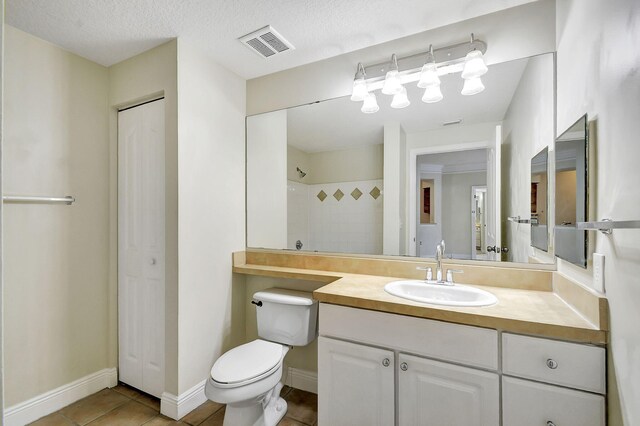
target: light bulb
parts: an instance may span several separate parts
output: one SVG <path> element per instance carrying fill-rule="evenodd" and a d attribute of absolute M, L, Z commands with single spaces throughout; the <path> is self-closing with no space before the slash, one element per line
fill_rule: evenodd
<path fill-rule="evenodd" d="M 353 83 L 353 87 L 352 94 L 350 99 L 353 101 L 363 101 L 368 93 L 367 85 L 363 77 L 362 79 L 355 79 Z"/>
<path fill-rule="evenodd" d="M 485 87 L 482 82 L 480 77 L 473 78 L 465 79 L 463 88 L 461 92 L 462 95 L 474 95 L 479 93 L 483 91 Z"/>
<path fill-rule="evenodd" d="M 407 96 L 407 91 L 405 87 L 401 85 L 401 89 L 400 92 L 394 95 L 390 106 L 397 109 L 404 108 L 410 105 L 410 102 Z"/>
<path fill-rule="evenodd" d="M 365 98 L 362 106 L 361 111 L 364 113 L 374 113 L 378 111 L 379 109 L 376 98 L 375 93 L 373 93 L 369 92 Z"/>
<path fill-rule="evenodd" d="M 429 86 L 440 85 L 440 80 L 437 71 L 436 63 L 430 62 L 423 65 L 421 72 L 420 79 L 417 85 L 420 88 L 426 88 Z"/>
<path fill-rule="evenodd" d="M 400 92 L 402 88 L 398 76 L 398 70 L 391 70 L 387 72 L 382 90 L 382 93 L 388 95 L 394 95 Z"/>
<path fill-rule="evenodd" d="M 426 103 L 433 103 L 441 101 L 443 99 L 443 95 L 440 89 L 440 85 L 431 85 L 426 88 L 423 96 L 422 101 Z"/>
<path fill-rule="evenodd" d="M 483 55 L 481 51 L 477 50 L 472 50 L 466 55 L 464 68 L 462 72 L 462 78 L 467 79 L 479 77 L 487 73 L 488 69 L 483 59 Z"/>

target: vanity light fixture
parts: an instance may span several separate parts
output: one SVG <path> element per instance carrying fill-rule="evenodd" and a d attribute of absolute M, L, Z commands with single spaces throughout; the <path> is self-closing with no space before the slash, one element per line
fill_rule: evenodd
<path fill-rule="evenodd" d="M 363 101 L 368 93 L 367 85 L 365 80 L 366 74 L 362 63 L 358 63 L 358 68 L 354 78 L 352 94 L 350 99 L 353 101 Z"/>
<path fill-rule="evenodd" d="M 471 41 L 464 42 L 435 49 L 430 45 L 428 51 L 400 58 L 393 54 L 390 62 L 381 63 L 365 67 L 359 62 L 354 80 L 351 101 L 364 101 L 360 111 L 364 113 L 376 113 L 379 109 L 374 91 L 381 90 L 382 94 L 393 95 L 391 107 L 396 108 L 404 108 L 410 104 L 404 84 L 418 82 L 418 87 L 426 89 L 421 100 L 426 103 L 434 103 L 443 99 L 440 76 L 455 73 L 461 73 L 465 83 L 461 93 L 465 95 L 473 95 L 481 92 L 485 89 L 480 77 L 488 71 L 483 56 L 487 48 L 486 43 L 476 39 L 471 33 Z"/>
<path fill-rule="evenodd" d="M 378 111 L 379 109 L 376 98 L 375 93 L 371 92 L 369 92 L 365 98 L 361 110 L 364 113 L 374 113 Z"/>
<path fill-rule="evenodd" d="M 392 54 L 391 58 L 390 67 L 389 71 L 386 74 L 383 87 L 382 89 L 382 93 L 388 95 L 396 95 L 402 91 L 402 86 L 399 80 L 398 73 L 398 67 L 396 54 Z"/>
<path fill-rule="evenodd" d="M 394 95 L 390 106 L 393 108 L 398 109 L 404 108 L 410 105 L 410 102 L 407 95 L 407 91 L 405 87 L 401 85 L 401 92 L 397 93 Z"/>

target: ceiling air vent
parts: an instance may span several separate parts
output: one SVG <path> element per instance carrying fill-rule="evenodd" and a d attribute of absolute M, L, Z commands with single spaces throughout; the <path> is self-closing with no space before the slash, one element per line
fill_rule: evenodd
<path fill-rule="evenodd" d="M 294 46 L 285 39 L 274 29 L 270 26 L 267 26 L 258 30 L 239 38 L 239 40 L 256 53 L 262 57 L 266 58 L 280 54 L 295 49 Z"/>

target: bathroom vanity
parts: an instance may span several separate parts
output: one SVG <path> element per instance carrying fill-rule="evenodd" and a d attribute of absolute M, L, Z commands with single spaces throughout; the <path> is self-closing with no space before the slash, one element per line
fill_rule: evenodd
<path fill-rule="evenodd" d="M 320 425 L 410 425 L 419 424 L 450 425 L 585 426 L 606 425 L 606 349 L 608 318 L 606 299 L 571 282 L 552 270 L 457 263 L 444 266 L 464 270 L 461 280 L 494 294 L 499 301 L 494 305 L 482 307 L 460 307 L 423 304 L 391 295 L 384 291 L 384 285 L 400 278 L 423 278 L 415 266 L 426 266 L 424 261 L 280 253 L 256 250 L 234 257 L 234 271 L 245 274 L 318 281 L 324 284 L 314 292 L 314 298 L 320 302 L 318 354 L 318 417 Z"/>

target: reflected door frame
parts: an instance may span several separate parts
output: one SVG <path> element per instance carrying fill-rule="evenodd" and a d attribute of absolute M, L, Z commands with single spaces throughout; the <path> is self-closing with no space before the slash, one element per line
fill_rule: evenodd
<path fill-rule="evenodd" d="M 479 192 L 484 192 L 485 194 L 484 202 L 486 207 L 486 201 L 487 185 L 475 185 L 471 187 L 471 207 L 472 205 L 471 214 L 471 259 L 473 260 L 477 259 L 478 254 L 476 249 L 477 245 L 475 225 L 476 211 L 477 206 L 476 201 L 476 194 Z M 482 211 L 483 219 L 483 223 L 481 223 L 481 235 L 484 233 L 486 236 L 486 211 Z M 480 247 L 484 247 L 484 242 L 481 236 L 481 243 Z"/>
<path fill-rule="evenodd" d="M 419 180 L 417 174 L 417 157 L 421 155 L 473 150 L 489 148 L 491 141 L 483 141 L 471 142 L 467 143 L 436 145 L 432 146 L 415 148 L 408 151 L 406 169 L 408 173 L 407 179 L 410 190 L 408 199 L 409 203 L 407 224 L 409 224 L 408 231 L 408 238 L 406 238 L 407 247 L 405 249 L 409 256 L 417 256 L 417 236 L 418 204 Z"/>

